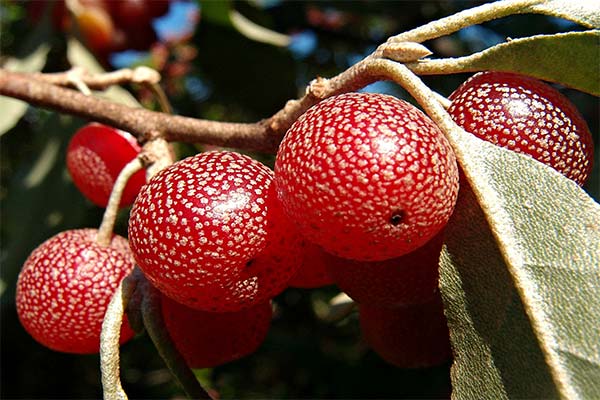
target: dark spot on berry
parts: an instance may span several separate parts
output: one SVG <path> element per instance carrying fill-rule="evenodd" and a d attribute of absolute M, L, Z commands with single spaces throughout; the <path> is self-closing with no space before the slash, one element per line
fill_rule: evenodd
<path fill-rule="evenodd" d="M 405 211 L 403 210 L 397 210 L 392 213 L 389 223 L 393 225 L 393 226 L 397 226 L 405 221 L 406 215 Z"/>
<path fill-rule="evenodd" d="M 254 259 L 251 259 L 247 261 L 245 265 L 247 269 L 248 268 L 251 267 L 254 263 Z"/>

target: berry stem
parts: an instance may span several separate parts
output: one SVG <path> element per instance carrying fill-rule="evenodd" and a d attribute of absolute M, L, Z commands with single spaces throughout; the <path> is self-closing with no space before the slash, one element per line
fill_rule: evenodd
<path fill-rule="evenodd" d="M 103 217 L 98 233 L 97 239 L 97 243 L 103 246 L 109 246 L 113 234 L 113 230 L 122 195 L 127 183 L 132 176 L 144 166 L 140 157 L 137 157 L 129 162 L 121 171 L 115 182 L 106 208 Z"/>
<path fill-rule="evenodd" d="M 202 387 L 192 371 L 187 365 L 184 358 L 178 351 L 167 330 L 162 316 L 161 305 L 161 294 L 147 281 L 145 281 L 144 292 L 142 304 L 142 316 L 145 328 L 161 356 L 173 375 L 190 398 L 199 399 L 212 399 L 206 390 Z"/>
<path fill-rule="evenodd" d="M 135 287 L 128 278 L 125 278 L 118 287 L 109 304 L 103 321 L 100 339 L 100 350 L 101 372 L 103 391 L 103 398 L 106 400 L 124 400 L 128 398 L 122 387 L 120 379 L 120 369 L 119 340 L 124 311 Z"/>

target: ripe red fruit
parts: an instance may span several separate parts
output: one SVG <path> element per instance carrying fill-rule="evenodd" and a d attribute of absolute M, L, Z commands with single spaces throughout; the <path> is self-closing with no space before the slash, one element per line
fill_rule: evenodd
<path fill-rule="evenodd" d="M 273 184 L 273 172 L 261 163 L 244 155 L 230 152 L 207 152 L 182 160 L 159 172 L 141 191 L 132 209 L 129 225 L 130 244 L 137 262 L 150 281 L 167 296 L 190 307 L 208 311 L 237 311 L 268 300 L 285 289 L 289 280 L 298 269 L 301 255 L 301 240 L 294 227 L 286 218 L 277 200 Z"/>
<path fill-rule="evenodd" d="M 182 354 L 190 368 L 203 368 L 214 367 L 243 357 L 255 352 L 265 338 L 268 332 L 272 315 L 270 300 L 240 311 L 223 313 L 209 312 L 192 309 L 178 303 L 163 295 L 161 303 L 163 318 L 170 336 L 178 350 Z"/>
<path fill-rule="evenodd" d="M 434 296 L 439 295 L 438 288 L 438 271 L 439 259 L 443 242 L 443 233 L 438 233 L 435 237 L 417 250 L 397 258 L 375 262 L 364 262 L 339 258 L 334 256 L 329 256 L 326 262 L 329 274 L 340 289 L 359 304 L 385 308 L 395 308 L 413 304 L 428 303 Z"/>
<path fill-rule="evenodd" d="M 72 138 L 68 146 L 66 159 L 67 167 L 76 187 L 90 200 L 95 204 L 101 207 L 106 207 L 109 198 L 116 179 L 125 165 L 139 155 L 141 150 L 135 138 L 129 133 L 98 123 L 91 123 L 78 130 Z M 122 195 L 120 207 L 132 204 L 145 181 L 145 171 L 141 170 L 132 176 L 128 182 Z"/>
<path fill-rule="evenodd" d="M 291 126 L 281 144 L 276 158 L 275 171 L 278 194 L 288 215 L 298 226 L 303 235 L 329 252 L 340 257 L 368 261 L 384 260 L 408 253 L 421 246 L 436 234 L 448 221 L 456 200 L 458 188 L 458 171 L 454 154 L 449 144 L 439 129 L 427 116 L 410 104 L 387 95 L 362 93 L 348 93 L 325 100 L 311 108 Z"/>
<path fill-rule="evenodd" d="M 126 239 L 117 235 L 113 236 L 110 245 L 106 247 L 96 243 L 97 229 L 79 229 L 64 231 L 49 239 L 33 251 L 26 261 L 17 281 L 16 304 L 19 318 L 26 331 L 38 342 L 56 351 L 84 354 L 99 352 L 101 326 L 108 304 L 121 280 L 133 270 L 134 262 Z M 125 318 L 121 331 L 120 343 L 124 343 L 134 335 Z"/>
<path fill-rule="evenodd" d="M 315 288 L 333 284 L 333 280 L 327 270 L 328 256 L 324 250 L 315 244 L 305 241 L 304 246 L 302 261 L 301 265 L 296 273 L 289 282 L 289 287 L 304 288 Z"/>
<path fill-rule="evenodd" d="M 593 155 L 594 148 L 590 131 L 584 119 L 575 107 L 564 95 L 545 83 L 536 79 L 518 74 L 502 72 L 486 72 L 476 74 L 461 85 L 450 97 L 452 101 L 448 111 L 458 125 L 482 139 L 497 145 L 520 153 L 527 154 L 560 172 L 580 185 L 585 183 L 592 169 Z"/>
<path fill-rule="evenodd" d="M 395 309 L 382 308 L 363 305 L 359 305 L 359 317 L 361 330 L 366 343 L 382 358 L 387 362 L 401 368 L 423 368 L 438 365 L 450 359 L 451 353 L 448 330 L 443 311 L 441 296 L 437 296 L 428 303 L 407 306 Z"/>

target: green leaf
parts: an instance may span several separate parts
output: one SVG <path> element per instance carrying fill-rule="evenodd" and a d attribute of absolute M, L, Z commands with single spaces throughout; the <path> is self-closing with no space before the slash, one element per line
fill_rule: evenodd
<path fill-rule="evenodd" d="M 454 351 L 454 363 L 451 370 L 453 398 L 458 399 L 558 398 L 556 388 L 528 319 L 513 285 L 510 275 L 483 213 L 470 187 L 462 183 L 456 209 L 446 229 L 446 240 L 440 263 L 440 285 Z"/>
<path fill-rule="evenodd" d="M 9 58 L 2 67 L 10 71 L 25 72 L 37 72 L 41 71 L 45 64 L 50 47 L 48 40 L 50 29 L 46 18 L 42 23 L 38 25 L 28 38 L 26 38 L 18 56 Z M 2 118 L 0 118 L 0 136 L 13 127 L 26 112 L 28 105 L 22 101 L 2 96 L 0 96 L 0 110 L 2 110 Z"/>
<path fill-rule="evenodd" d="M 202 17 L 205 20 L 215 24 L 228 27 L 232 26 L 229 14 L 232 8 L 231 1 L 229 0 L 212 1 L 200 1 Z"/>
<path fill-rule="evenodd" d="M 515 72 L 562 84 L 597 96 L 600 95 L 600 68 L 598 68 L 598 58 L 600 50 L 600 30 L 548 35 L 541 35 L 518 39 L 497 45 L 478 53 L 469 56 L 447 60 L 432 60 L 423 62 L 422 67 L 417 65 L 415 72 L 419 73 L 419 68 L 430 69 L 435 69 L 448 73 L 470 72 L 486 70 L 507 71 Z"/>
<path fill-rule="evenodd" d="M 594 28 L 600 28 L 600 3 L 596 0 L 549 0 L 542 3 L 529 6 L 524 9 L 524 12 L 530 12 L 543 14 L 566 19 L 587 27 Z"/>
<path fill-rule="evenodd" d="M 450 235 L 442 266 L 441 288 L 446 302 L 454 349 L 458 355 L 452 376 L 456 386 L 478 390 L 482 397 L 528 397 L 547 382 L 546 373 L 541 370 L 533 376 L 529 362 L 540 365 L 540 352 L 558 394 L 565 398 L 600 398 L 600 326 L 597 319 L 600 314 L 600 206 L 577 185 L 552 169 L 528 157 L 487 143 L 460 129 L 455 129 L 448 133 L 482 212 L 473 209 L 476 202 L 463 200 L 457 209 L 458 226 L 448 226 L 455 231 Z M 502 281 L 502 258 L 518 295 L 510 294 L 510 302 L 496 292 L 507 284 Z M 506 319 L 494 330 L 477 322 L 499 317 Z M 475 381 L 479 377 L 490 382 L 490 391 Z M 497 250 L 491 248 L 491 234 L 495 239 Z M 482 215 L 485 215 L 489 228 L 484 227 Z M 475 231 L 462 233 L 465 227 Z M 469 398 L 469 391 L 464 390 L 464 397 Z M 539 347 L 539 354 L 535 347 L 536 340 Z M 454 238 L 463 233 L 465 238 Z M 482 372 L 473 375 L 480 367 Z"/>

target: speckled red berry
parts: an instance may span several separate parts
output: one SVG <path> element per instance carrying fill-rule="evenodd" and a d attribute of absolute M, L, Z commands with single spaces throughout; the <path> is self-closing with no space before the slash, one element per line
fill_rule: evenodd
<path fill-rule="evenodd" d="M 270 300 L 240 311 L 221 313 L 203 311 L 189 308 L 176 302 L 165 296 L 162 296 L 162 312 L 164 321 L 170 336 L 190 368 L 204 368 L 213 367 L 233 361 L 255 352 L 265 338 L 268 332 L 272 315 Z"/>
<path fill-rule="evenodd" d="M 359 316 L 361 331 L 366 343 L 383 359 L 389 363 L 401 368 L 423 368 L 442 364 L 451 358 L 451 350 L 447 325 L 440 296 L 436 296 L 433 300 L 425 304 L 417 304 L 395 309 L 382 308 L 364 305 L 359 305 Z"/>
<path fill-rule="evenodd" d="M 261 163 L 247 156 L 231 152 L 209 152 L 197 155 L 178 162 L 158 173 L 141 191 L 132 209 L 129 224 L 129 239 L 136 260 L 148 279 L 162 292 L 173 299 L 192 308 L 210 311 L 237 311 L 268 300 L 285 289 L 289 280 L 298 269 L 301 256 L 301 238 L 285 216 L 277 200 L 273 183 L 273 172 Z"/>
<path fill-rule="evenodd" d="M 453 210 L 458 190 L 458 171 L 455 158 L 449 144 L 439 129 L 426 115 L 410 104 L 387 95 L 362 93 L 348 93 L 325 100 L 311 108 L 297 120 L 287 132 L 281 144 L 276 158 L 275 171 L 278 194 L 288 215 L 299 227 L 302 234 L 331 253 L 344 258 L 371 261 L 388 259 L 408 253 L 421 246 L 436 234 L 447 222 Z"/>
<path fill-rule="evenodd" d="M 450 96 L 451 104 L 448 111 L 458 125 L 480 138 L 497 145 L 520 153 L 527 154 L 560 172 L 580 185 L 585 183 L 592 169 L 594 147 L 588 126 L 576 107 L 562 94 L 547 84 L 534 78 L 512 73 L 500 72 L 486 72 L 476 74 L 465 82 Z"/>
<path fill-rule="evenodd" d="M 70 141 L 67 151 L 66 161 L 68 170 L 76 186 L 90 201 L 101 207 L 106 207 L 114 184 L 120 172 L 126 164 L 138 156 L 141 150 L 135 138 L 129 133 L 98 123 L 90 123 L 77 131 Z M 128 182 L 122 195 L 120 206 L 126 206 L 132 204 L 141 187 L 145 182 L 145 172 L 142 170 L 133 175 Z"/>
<path fill-rule="evenodd" d="M 394 308 L 412 304 L 428 303 L 435 295 L 439 295 L 438 288 L 438 271 L 439 259 L 443 242 L 443 233 L 441 232 L 423 246 L 412 252 L 400 257 L 382 261 L 372 262 L 366 262 L 344 259 L 330 255 L 326 262 L 329 274 L 340 289 L 359 304 L 387 308 Z"/>
<path fill-rule="evenodd" d="M 319 246 L 309 242 L 305 242 L 304 247 L 302 261 L 301 265 L 297 272 L 289 282 L 289 287 L 304 288 L 315 288 L 333 284 L 334 283 L 332 278 L 327 270 L 327 263 L 329 257 L 325 251 Z"/>
<path fill-rule="evenodd" d="M 102 246 L 96 243 L 97 229 L 76 229 L 62 232 L 49 239 L 34 250 L 26 261 L 18 279 L 16 295 L 17 312 L 22 325 L 30 335 L 40 343 L 56 351 L 84 354 L 99 352 L 101 326 L 108 304 L 121 280 L 133 270 L 134 263 L 126 238 L 114 235 L 109 246 Z M 125 318 L 121 332 L 121 344 L 134 335 Z"/>

